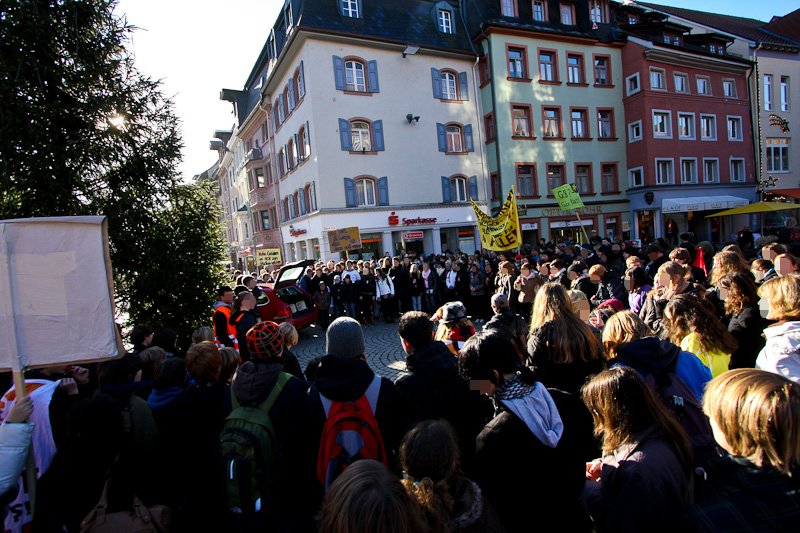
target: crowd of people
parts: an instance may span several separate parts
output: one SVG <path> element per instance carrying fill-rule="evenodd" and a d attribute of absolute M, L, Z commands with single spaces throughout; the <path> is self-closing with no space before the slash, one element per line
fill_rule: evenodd
<path fill-rule="evenodd" d="M 292 350 L 300 336 L 289 322 L 262 321 L 253 310 L 262 294 L 258 284 L 273 281 L 276 273 L 233 274 L 230 286 L 220 288 L 210 324 L 199 326 L 185 351 L 176 345 L 175 333 L 142 325 L 131 328 L 129 354 L 88 368 L 74 366 L 31 371 L 26 377 L 34 399 L 15 400 L 12 388 L 0 402 L 0 497 L 7 529 L 22 530 L 26 495 L 31 498 L 33 531 L 79 531 L 95 524 L 99 499 L 104 513 L 129 512 L 135 501 L 159 517 L 169 508 L 174 531 L 464 532 L 469 531 L 795 531 L 800 521 L 800 275 L 793 251 L 780 243 L 738 243 L 718 251 L 708 243 L 691 244 L 687 236 L 676 249 L 657 242 L 641 250 L 629 244 L 600 240 L 581 246 L 542 243 L 519 252 L 390 257 L 379 261 L 331 261 L 310 267 L 298 284 L 313 296 L 325 334 L 325 350 L 302 368 Z M 407 370 L 395 383 L 370 368 L 364 335 L 377 317 L 396 324 Z M 36 441 L 40 477 L 34 493 L 27 490 L 21 472 L 30 439 Z M 49 390 L 47 400 L 36 400 L 36 391 Z M 42 446 L 51 455 L 42 463 Z"/>

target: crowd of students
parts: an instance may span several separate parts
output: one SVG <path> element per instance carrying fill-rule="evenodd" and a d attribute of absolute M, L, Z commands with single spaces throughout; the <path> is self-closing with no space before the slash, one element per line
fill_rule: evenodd
<path fill-rule="evenodd" d="M 800 280 L 793 257 L 773 244 L 762 248 L 756 261 L 734 245 L 716 253 L 701 246 L 670 251 L 648 247 L 648 263 L 629 247 L 597 243 L 597 249 L 541 248 L 515 258 L 488 254 L 423 261 L 423 289 L 444 279 L 444 291 L 427 300 L 408 290 L 408 308 L 400 295 L 383 309 L 392 319 L 401 309 L 397 330 L 406 358 L 406 373 L 394 383 L 371 370 L 363 334 L 372 306 L 346 307 L 326 328 L 326 349 L 303 369 L 291 351 L 299 336 L 291 325 L 242 318 L 238 349 L 221 346 L 213 324 L 196 329 L 191 346 L 182 351 L 169 331 L 139 325 L 130 332 L 131 352 L 124 357 L 85 368 L 74 366 L 33 371 L 26 376 L 34 400 L 15 401 L 12 388 L 0 402 L 0 498 L 8 530 L 21 530 L 29 518 L 35 531 L 80 531 L 106 489 L 108 513 L 130 511 L 133 500 L 170 509 L 172 531 L 471 531 L 791 531 L 800 521 Z M 484 294 L 449 292 L 463 270 L 482 274 Z M 35 491 L 29 491 L 21 471 L 32 438 L 40 476 Z M 258 285 L 248 280 L 227 320 L 249 311 Z M 337 269 L 366 278 L 393 279 L 366 264 L 345 264 Z M 263 430 L 255 458 L 250 435 L 256 422 Z M 324 264 L 320 276 L 333 273 Z"/>

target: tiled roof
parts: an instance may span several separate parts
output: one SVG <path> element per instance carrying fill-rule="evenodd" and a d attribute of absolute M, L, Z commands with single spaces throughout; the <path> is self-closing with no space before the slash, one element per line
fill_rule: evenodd
<path fill-rule="evenodd" d="M 762 29 L 791 39 L 800 44 L 800 9 L 798 9 L 782 17 L 776 17 L 769 23 Z"/>
<path fill-rule="evenodd" d="M 796 46 L 795 42 L 769 31 L 765 31 L 766 22 L 755 19 L 706 12 L 668 6 L 646 2 L 636 2 L 637 5 L 653 9 L 700 24 L 753 41 L 766 44 Z"/>

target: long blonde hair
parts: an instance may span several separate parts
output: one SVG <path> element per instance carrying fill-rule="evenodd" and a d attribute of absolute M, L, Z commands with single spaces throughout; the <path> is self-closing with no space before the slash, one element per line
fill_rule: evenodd
<path fill-rule="evenodd" d="M 734 251 L 730 250 L 728 251 L 723 251 L 715 255 L 713 259 L 713 266 L 710 273 L 709 282 L 710 286 L 716 286 L 721 279 L 727 275 L 739 272 L 745 272 L 749 271 L 749 267 L 740 254 Z"/>
<path fill-rule="evenodd" d="M 641 318 L 634 313 L 628 310 L 624 310 L 616 313 L 610 317 L 606 323 L 602 333 L 602 340 L 606 355 L 609 359 L 616 357 L 618 348 L 637 339 L 654 335 L 653 331 L 643 322 Z"/>
<path fill-rule="evenodd" d="M 549 348 L 551 359 L 556 363 L 570 363 L 577 360 L 584 361 L 598 360 L 602 358 L 602 348 L 597 338 L 588 327 L 573 310 L 572 303 L 566 290 L 561 284 L 551 282 L 543 285 L 539 290 L 534 300 L 531 318 L 531 328 L 529 350 L 531 355 L 541 342 Z"/>

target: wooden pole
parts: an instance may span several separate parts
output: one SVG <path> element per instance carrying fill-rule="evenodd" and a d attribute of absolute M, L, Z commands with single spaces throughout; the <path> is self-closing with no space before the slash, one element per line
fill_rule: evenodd
<path fill-rule="evenodd" d="M 580 227 L 584 235 L 587 244 L 590 244 L 590 240 L 586 231 L 582 223 L 582 221 L 579 215 L 578 209 L 575 209 L 575 214 L 578 221 L 580 225 Z"/>

